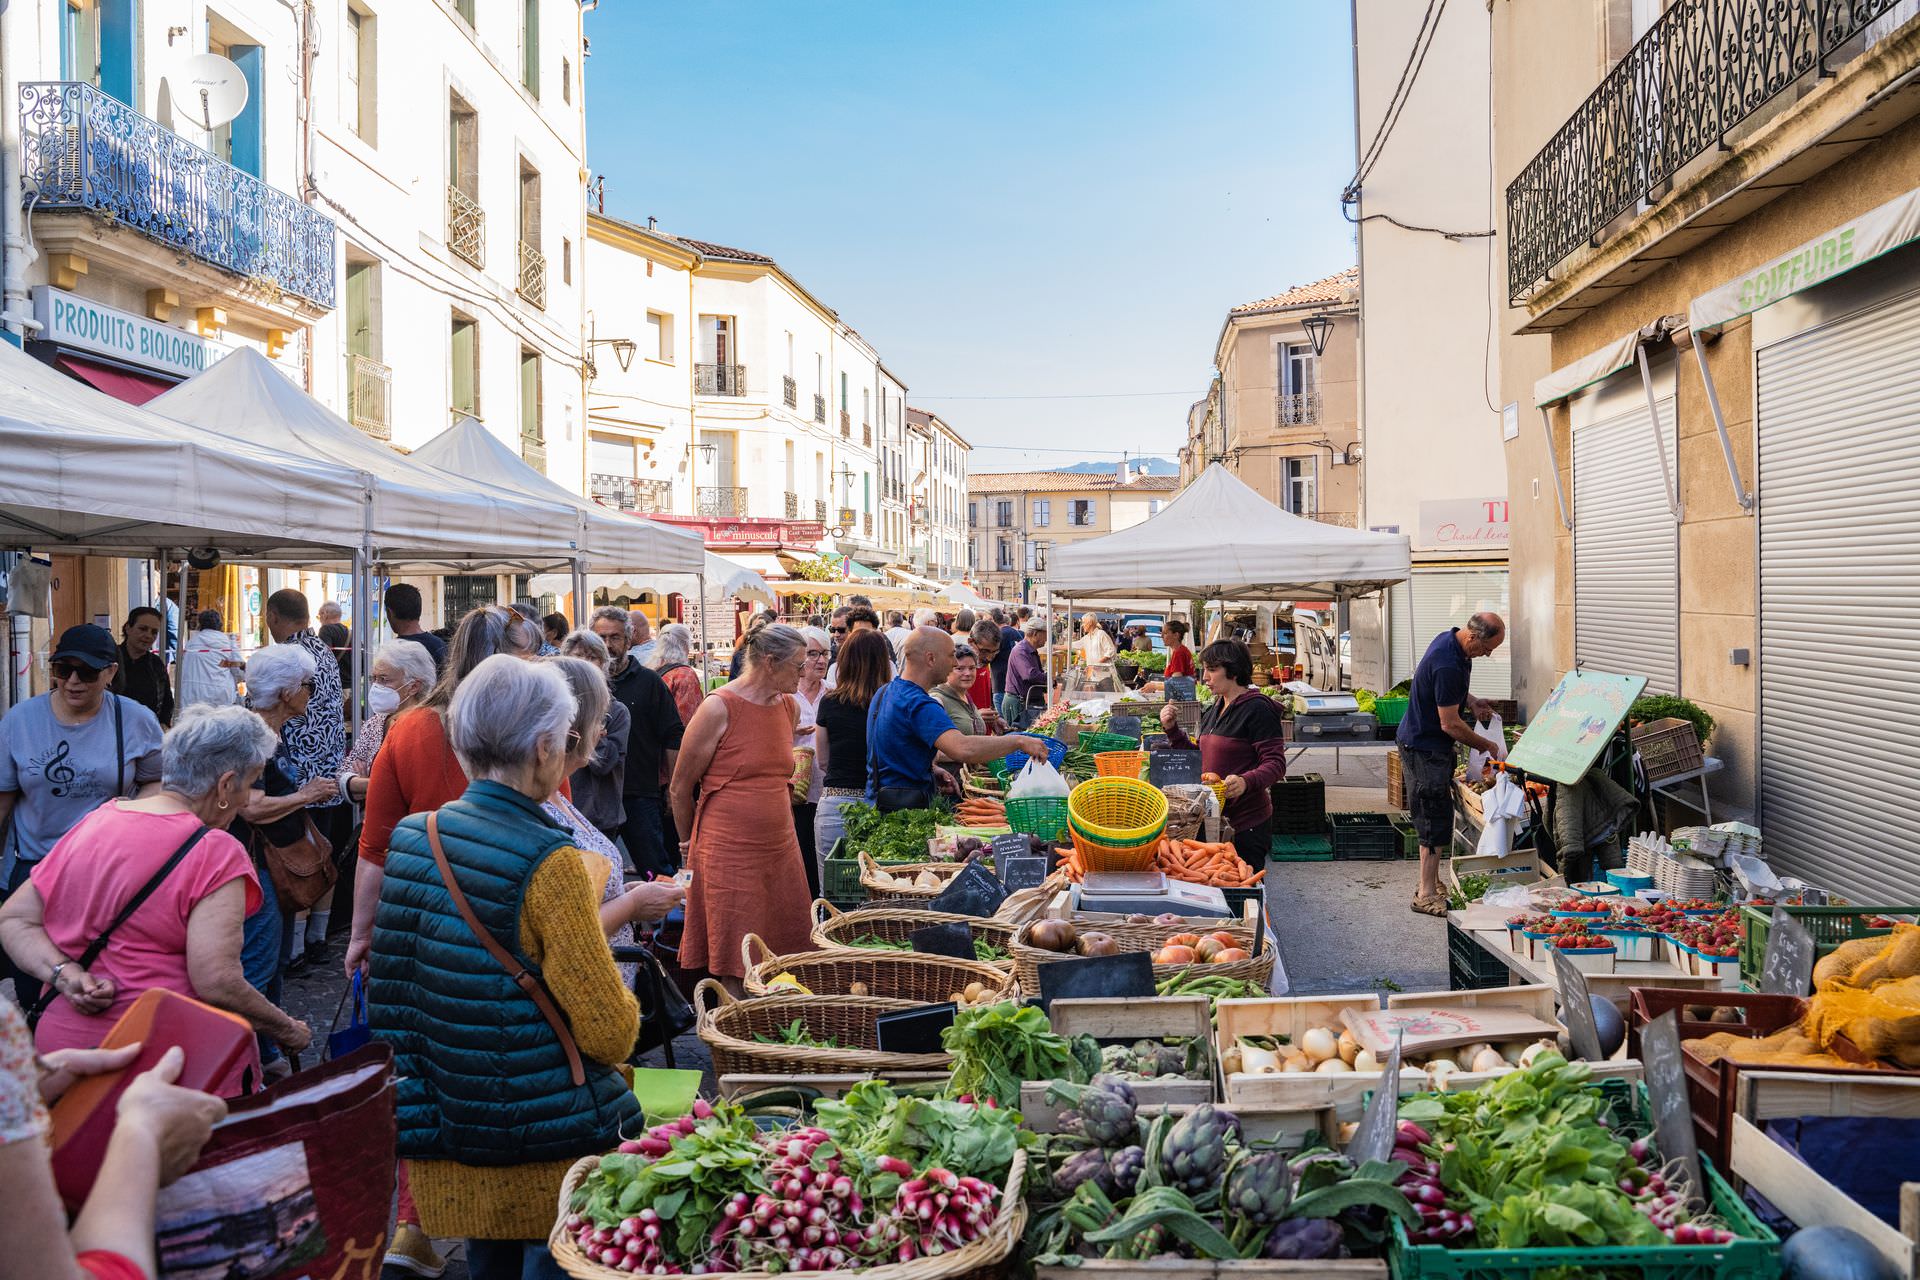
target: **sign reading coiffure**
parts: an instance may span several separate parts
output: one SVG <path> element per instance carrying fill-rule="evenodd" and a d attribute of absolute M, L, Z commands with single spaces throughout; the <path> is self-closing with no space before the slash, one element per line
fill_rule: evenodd
<path fill-rule="evenodd" d="M 1504 498 L 1424 501 L 1419 504 L 1419 532 L 1414 545 L 1425 550 L 1469 550 L 1477 548 L 1506 549 L 1509 539 L 1509 502 Z"/>
<path fill-rule="evenodd" d="M 120 361 L 188 378 L 204 370 L 228 353 L 228 347 L 195 334 L 49 286 L 37 286 L 33 291 L 34 315 L 42 327 L 39 338 L 73 350 L 101 354 Z"/>

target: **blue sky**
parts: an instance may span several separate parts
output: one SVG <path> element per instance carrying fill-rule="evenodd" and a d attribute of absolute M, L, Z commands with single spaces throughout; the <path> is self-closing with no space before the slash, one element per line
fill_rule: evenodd
<path fill-rule="evenodd" d="M 1125 448 L 1171 457 L 1183 437 L 1185 408 L 1206 389 L 1214 342 L 1227 307 L 1338 271 L 1354 262 L 1354 239 L 1336 200 L 1354 162 L 1349 11 L 1345 0 L 1041 0 L 1037 3 L 816 0 L 606 0 L 588 16 L 588 167 L 606 175 L 606 211 L 672 232 L 766 252 L 864 334 L 909 387 L 909 403 L 937 410 L 976 446 L 974 470 L 1040 466 Z M 1071 452 L 1010 451 L 1039 443 Z"/>

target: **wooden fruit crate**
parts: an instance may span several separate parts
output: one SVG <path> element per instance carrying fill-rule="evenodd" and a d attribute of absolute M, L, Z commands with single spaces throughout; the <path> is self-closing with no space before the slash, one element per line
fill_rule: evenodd
<path fill-rule="evenodd" d="M 1150 999 L 1110 998 L 1057 999 L 1050 1003 L 1049 1016 L 1054 1031 L 1066 1037 L 1087 1034 L 1103 1045 L 1169 1037 L 1197 1038 L 1206 1048 L 1208 1079 L 1130 1081 L 1130 1086 L 1141 1105 L 1196 1105 L 1218 1098 L 1218 1061 L 1213 1048 L 1210 1003 L 1204 996 Z M 1047 1133 L 1056 1129 L 1058 1113 L 1068 1108 L 1045 1099 L 1049 1081 L 1029 1081 L 1022 1084 L 1021 1113 L 1034 1128 Z"/>

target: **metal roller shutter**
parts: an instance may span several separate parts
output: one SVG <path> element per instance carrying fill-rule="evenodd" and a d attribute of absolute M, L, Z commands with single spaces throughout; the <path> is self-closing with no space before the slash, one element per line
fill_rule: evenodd
<path fill-rule="evenodd" d="M 1463 625 L 1473 613 L 1486 609 L 1508 617 L 1508 573 L 1505 569 L 1414 570 L 1411 580 L 1412 616 L 1411 640 L 1416 662 L 1439 632 Z M 1510 647 L 1504 643 L 1492 656 L 1473 660 L 1471 693 L 1484 698 L 1503 699 L 1511 697 Z"/>
<path fill-rule="evenodd" d="M 1920 861 L 1914 854 L 1914 816 L 1920 809 L 1914 728 L 1920 718 L 1920 471 L 1920 295 L 1907 296 L 1761 348 L 1757 353 L 1760 502 L 1759 531 L 1759 791 L 1767 858 L 1775 868 L 1869 904 L 1920 902 Z"/>
<path fill-rule="evenodd" d="M 1581 423 L 1577 405 L 1573 435 L 1575 664 L 1605 672 L 1647 676 L 1649 692 L 1679 692 L 1678 529 L 1668 506 L 1660 460 L 1654 452 L 1643 387 L 1635 371 L 1614 378 L 1614 388 L 1592 421 Z M 1655 381 L 1666 392 L 1657 400 L 1663 447 L 1676 467 L 1671 365 Z"/>
<path fill-rule="evenodd" d="M 1390 653 L 1392 676 L 1388 688 L 1411 679 L 1417 658 L 1413 648 L 1415 630 L 1409 581 L 1394 583 L 1388 590 L 1389 629 L 1391 634 Z"/>

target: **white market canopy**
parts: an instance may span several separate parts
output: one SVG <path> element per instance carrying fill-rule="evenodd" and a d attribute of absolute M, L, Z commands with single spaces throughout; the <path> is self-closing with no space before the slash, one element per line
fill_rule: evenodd
<path fill-rule="evenodd" d="M 594 572 L 648 572 L 698 574 L 702 571 L 704 549 L 699 534 L 659 522 L 614 512 L 574 493 L 534 469 L 473 418 L 467 416 L 414 451 L 411 457 L 437 468 L 518 495 L 537 503 L 561 503 L 571 508 L 579 519 L 585 567 Z"/>
<path fill-rule="evenodd" d="M 1110 598 L 1226 599 L 1230 601 L 1342 599 L 1374 592 L 1410 577 L 1410 540 L 1404 535 L 1356 531 L 1289 514 L 1270 503 L 1220 465 L 1214 464 L 1158 514 L 1132 528 L 1055 549 L 1049 571 L 1049 592 L 1075 600 Z"/>
<path fill-rule="evenodd" d="M 952 583 L 941 588 L 937 597 L 940 602 L 956 605 L 965 608 L 981 609 L 994 607 L 997 603 L 981 595 L 970 586 L 964 583 Z"/>
<path fill-rule="evenodd" d="M 251 442 L 337 469 L 371 495 L 371 511 L 362 515 L 371 559 L 391 563 L 429 563 L 468 572 L 496 569 L 503 572 L 568 562 L 579 534 L 579 515 L 571 504 L 538 500 L 435 468 L 371 439 L 309 396 L 260 352 L 243 345 L 201 373 L 152 400 L 148 409 L 236 442 Z"/>
<path fill-rule="evenodd" d="M 730 598 L 772 607 L 775 598 L 765 579 L 751 568 L 706 551 L 703 562 L 706 594 L 718 599 Z M 646 592 L 694 597 L 699 594 L 699 582 L 692 574 L 621 574 L 589 575 L 586 581 L 589 592 L 605 590 L 612 596 L 634 597 Z M 530 588 L 532 595 L 563 594 L 573 589 L 571 579 L 563 575 L 544 575 L 533 579 Z"/>
<path fill-rule="evenodd" d="M 112 398 L 55 370 L 0 340 L 0 543 L 51 550 L 147 558 L 157 550 L 212 545 L 225 553 L 301 559 L 358 547 L 364 538 L 363 485 L 345 468 L 222 437 Z"/>

